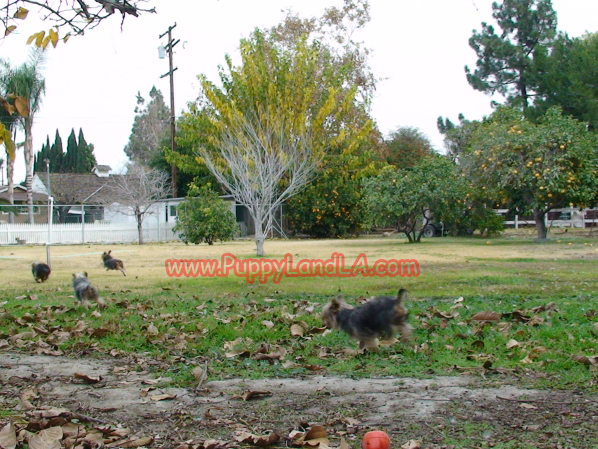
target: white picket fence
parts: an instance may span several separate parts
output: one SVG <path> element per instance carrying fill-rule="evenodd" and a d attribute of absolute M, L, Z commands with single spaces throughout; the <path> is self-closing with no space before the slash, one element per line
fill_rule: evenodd
<path fill-rule="evenodd" d="M 138 232 L 136 223 L 71 223 L 67 224 L 52 224 L 51 243 L 56 244 L 108 243 L 129 243 L 138 242 Z M 47 244 L 49 236 L 48 224 L 0 224 L 0 245 L 13 244 Z M 145 242 L 155 242 L 179 240 L 178 235 L 172 231 L 175 223 L 163 223 L 157 224 L 143 225 L 143 236 Z"/>

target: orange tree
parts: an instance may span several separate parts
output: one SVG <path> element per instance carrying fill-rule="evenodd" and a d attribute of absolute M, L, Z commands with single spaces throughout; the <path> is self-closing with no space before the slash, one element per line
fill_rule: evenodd
<path fill-rule="evenodd" d="M 483 191 L 519 214 L 533 214 L 539 239 L 545 239 L 547 235 L 545 216 L 552 209 L 572 206 L 587 207 L 595 201 L 598 182 L 598 137 L 587 129 L 587 125 L 563 114 L 559 108 L 551 108 L 535 124 L 525 119 L 520 110 L 501 106 L 488 120 L 478 126 L 469 140 L 467 149 L 460 154 L 459 160 L 463 168 L 463 177 L 471 182 L 478 191 Z"/>
<path fill-rule="evenodd" d="M 381 227 L 391 227 L 400 232 L 404 233 L 410 242 L 419 242 L 430 220 L 444 223 L 446 227 L 456 231 L 460 229 L 481 229 L 488 228 L 492 231 L 499 230 L 503 219 L 497 216 L 478 196 L 474 195 L 468 182 L 462 177 L 458 176 L 458 168 L 454 162 L 446 156 L 432 155 L 421 159 L 414 167 L 400 169 L 390 166 L 384 167 L 376 177 L 365 178 L 362 204 L 367 216 L 367 221 L 370 226 Z"/>

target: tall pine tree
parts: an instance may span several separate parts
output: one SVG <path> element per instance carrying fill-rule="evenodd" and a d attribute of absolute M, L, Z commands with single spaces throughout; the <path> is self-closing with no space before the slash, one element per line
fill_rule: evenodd
<path fill-rule="evenodd" d="M 134 109 L 136 114 L 129 141 L 124 149 L 125 153 L 132 161 L 147 165 L 149 165 L 160 157 L 161 144 L 165 136 L 167 136 L 170 129 L 170 109 L 165 103 L 162 93 L 153 86 L 150 92 L 150 100 L 146 106 L 146 101 L 138 92 L 137 99 L 137 107 Z"/>
<path fill-rule="evenodd" d="M 47 169 L 45 160 L 49 158 L 50 154 L 50 146 L 49 137 L 47 137 L 46 143 L 42 144 L 42 149 L 38 152 L 34 159 L 34 172 L 45 172 Z"/>
<path fill-rule="evenodd" d="M 67 140 L 67 150 L 64 159 L 63 168 L 63 172 L 68 173 L 74 173 L 78 172 L 74 169 L 77 167 L 78 156 L 78 147 L 77 140 L 75 134 L 74 129 L 72 129 Z"/>
<path fill-rule="evenodd" d="M 465 67 L 468 82 L 475 89 L 490 94 L 498 93 L 506 97 L 508 104 L 523 107 L 524 111 L 530 104 L 538 89 L 537 69 L 534 59 L 536 52 L 544 53 L 546 47 L 552 43 L 556 35 L 557 17 L 550 0 L 503 0 L 502 4 L 492 3 L 493 17 L 502 31 L 497 35 L 493 26 L 482 22 L 482 32 L 475 31 L 469 41 L 469 45 L 474 49 L 478 57 L 475 71 L 471 72 L 470 67 Z"/>
<path fill-rule="evenodd" d="M 62 140 L 57 129 L 54 142 L 51 146 L 48 136 L 46 142 L 35 157 L 34 171 L 39 172 L 46 172 L 46 164 L 44 159 L 50 159 L 50 173 L 91 173 L 92 168 L 97 164 L 95 156 L 93 152 L 94 148 L 93 144 L 87 143 L 84 137 L 82 129 L 79 130 L 78 139 L 76 136 L 73 128 L 67 140 L 67 150 L 64 154 Z"/>
<path fill-rule="evenodd" d="M 54 144 L 50 148 L 49 156 L 50 164 L 50 168 L 51 172 L 55 173 L 62 172 L 63 162 L 64 157 L 63 150 L 62 140 L 57 129 Z"/>
<path fill-rule="evenodd" d="M 90 173 L 93 168 L 97 163 L 94 153 L 94 145 L 90 143 L 90 144 L 87 143 L 84 137 L 82 129 L 80 127 L 78 138 L 78 149 L 77 156 L 78 154 L 77 162 L 74 168 L 74 172 L 79 173 Z"/>

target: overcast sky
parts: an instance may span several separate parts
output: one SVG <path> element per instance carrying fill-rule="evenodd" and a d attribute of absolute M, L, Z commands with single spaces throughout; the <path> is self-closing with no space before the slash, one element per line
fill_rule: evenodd
<path fill-rule="evenodd" d="M 218 65 L 223 64 L 225 54 L 237 55 L 240 37 L 245 37 L 256 27 L 268 27 L 279 23 L 284 16 L 282 10 L 291 8 L 303 17 L 320 16 L 325 7 L 343 4 L 339 0 L 153 0 L 158 14 L 142 14 L 139 18 L 127 17 L 121 30 L 119 17 L 115 16 L 84 35 L 49 49 L 44 70 L 47 90 L 34 126 L 34 148 L 38 151 L 49 134 L 51 143 L 58 128 L 66 151 L 66 140 L 72 128 L 82 128 L 87 142 L 94 144 L 97 161 L 118 170 L 127 162 L 123 150 L 130 136 L 138 90 L 146 99 L 153 84 L 160 89 L 168 102 L 169 94 L 168 77 L 159 78 L 168 71 L 168 59 L 158 59 L 158 46 L 167 42 L 158 36 L 176 23 L 172 36 L 181 41 L 175 48 L 175 108 L 178 115 L 198 94 L 197 74 L 203 73 L 216 82 Z M 383 79 L 379 83 L 371 111 L 379 129 L 385 135 L 400 126 L 417 127 L 427 135 L 438 150 L 443 151 L 442 138 L 436 128 L 437 116 L 445 116 L 456 122 L 460 112 L 470 119 L 478 119 L 491 112 L 489 97 L 471 88 L 465 78 L 464 65 L 475 66 L 476 57 L 467 44 L 473 29 L 481 29 L 481 21 L 491 22 L 491 0 L 370 0 L 372 21 L 355 37 L 372 50 L 371 66 L 376 76 Z M 573 37 L 598 30 L 598 0 L 552 0 L 558 15 L 558 28 Z M 18 64 L 26 59 L 28 48 L 24 43 L 32 32 L 50 28 L 50 22 L 36 22 L 34 9 L 17 31 L 0 42 L 0 56 Z M 16 168 L 15 182 L 24 180 L 24 162 L 20 151 Z"/>

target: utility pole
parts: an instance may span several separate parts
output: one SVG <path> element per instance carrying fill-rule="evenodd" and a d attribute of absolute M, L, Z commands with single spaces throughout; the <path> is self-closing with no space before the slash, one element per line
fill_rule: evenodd
<path fill-rule="evenodd" d="M 181 41 L 177 39 L 176 42 L 172 37 L 172 31 L 176 26 L 176 22 L 174 25 L 169 27 L 167 31 L 158 37 L 161 38 L 168 34 L 168 41 L 167 45 L 163 47 L 168 53 L 169 59 L 169 72 L 168 72 L 159 78 L 163 78 L 166 76 L 170 75 L 170 93 L 171 115 L 171 151 L 176 151 L 176 144 L 175 140 L 176 130 L 174 97 L 174 81 L 173 72 L 178 69 L 173 67 L 173 47 Z M 177 198 L 177 169 L 175 164 L 171 164 L 171 179 L 172 197 Z"/>
<path fill-rule="evenodd" d="M 46 158 L 44 161 L 46 164 L 47 188 L 48 194 L 47 215 L 48 215 L 48 235 L 46 247 L 47 265 L 51 267 L 51 252 L 52 232 L 53 210 L 53 198 L 51 194 L 50 179 L 50 160 Z"/>

